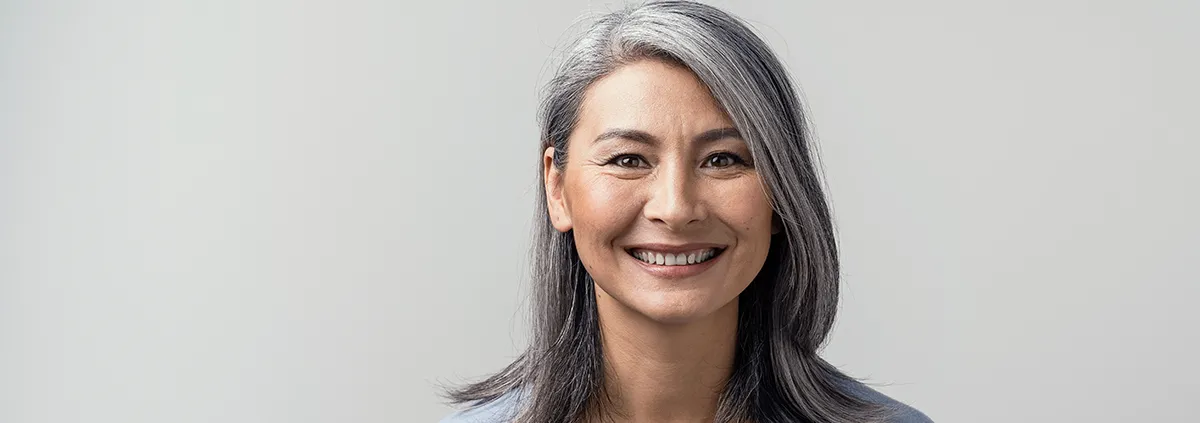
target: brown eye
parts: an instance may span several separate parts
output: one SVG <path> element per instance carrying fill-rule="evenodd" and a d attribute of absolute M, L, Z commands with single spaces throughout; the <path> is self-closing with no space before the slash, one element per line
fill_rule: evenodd
<path fill-rule="evenodd" d="M 736 165 L 746 163 L 741 158 L 731 153 L 722 152 L 711 155 L 704 162 L 705 167 L 721 168 L 725 168 Z"/>
<path fill-rule="evenodd" d="M 609 160 L 606 164 L 612 164 L 626 168 L 640 168 L 646 166 L 646 161 L 638 155 L 619 155 Z"/>

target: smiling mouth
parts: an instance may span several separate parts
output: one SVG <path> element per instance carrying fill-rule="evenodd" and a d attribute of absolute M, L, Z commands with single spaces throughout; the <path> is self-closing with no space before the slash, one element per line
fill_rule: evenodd
<path fill-rule="evenodd" d="M 726 248 L 705 248 L 679 253 L 671 253 L 659 252 L 643 249 L 627 249 L 626 251 L 634 258 L 647 264 L 663 266 L 684 266 L 698 264 L 714 259 L 724 252 Z"/>

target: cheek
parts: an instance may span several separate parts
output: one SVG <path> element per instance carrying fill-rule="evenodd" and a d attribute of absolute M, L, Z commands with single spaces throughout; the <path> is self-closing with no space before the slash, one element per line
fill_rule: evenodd
<path fill-rule="evenodd" d="M 743 242 L 760 243 L 769 246 L 771 234 L 771 222 L 773 211 L 766 195 L 756 178 L 746 178 L 723 188 L 721 194 L 721 213 L 724 219 L 739 235 Z"/>
<path fill-rule="evenodd" d="M 638 211 L 635 201 L 629 201 L 637 193 L 636 184 L 599 176 L 582 175 L 574 179 L 575 183 L 568 183 L 567 198 L 571 212 L 577 244 L 582 248 L 588 248 L 581 244 L 594 245 L 612 240 L 637 216 Z"/>

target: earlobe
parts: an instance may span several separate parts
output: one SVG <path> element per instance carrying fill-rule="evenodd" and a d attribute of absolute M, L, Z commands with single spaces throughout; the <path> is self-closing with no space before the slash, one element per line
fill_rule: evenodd
<path fill-rule="evenodd" d="M 544 151 L 543 160 L 543 177 L 549 218 L 556 230 L 566 233 L 572 229 L 572 224 L 566 200 L 562 192 L 563 188 L 562 173 L 554 164 L 554 147 L 549 147 Z"/>

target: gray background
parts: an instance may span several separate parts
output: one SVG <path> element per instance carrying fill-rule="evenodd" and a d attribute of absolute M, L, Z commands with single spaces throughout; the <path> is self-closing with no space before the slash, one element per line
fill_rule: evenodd
<path fill-rule="evenodd" d="M 581 12 L 609 10 L 613 3 L 575 1 L 47 2 L 0 1 L 0 422 L 432 422 L 449 411 L 433 394 L 436 383 L 466 381 L 501 368 L 524 346 L 525 251 L 538 161 L 533 110 L 554 47 Z M 1199 204 L 1198 2 L 1184 1 L 859 2 L 714 1 L 752 22 L 778 51 L 803 87 L 819 133 L 845 264 L 843 309 L 826 355 L 832 362 L 944 422 L 1060 422 L 1197 421 L 1198 384 Z"/>

